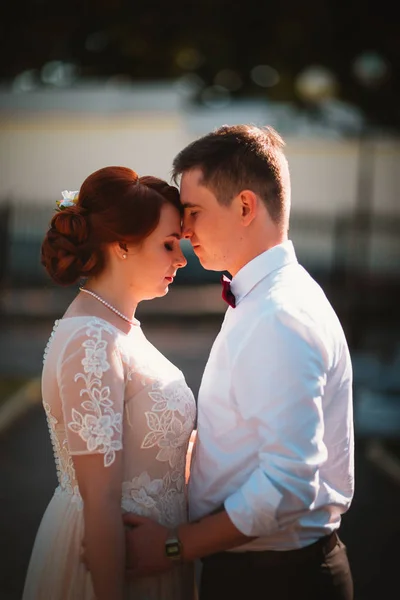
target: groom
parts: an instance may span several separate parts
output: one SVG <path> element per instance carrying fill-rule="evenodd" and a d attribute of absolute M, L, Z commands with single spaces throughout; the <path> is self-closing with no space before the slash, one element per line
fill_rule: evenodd
<path fill-rule="evenodd" d="M 175 561 L 202 559 L 200 600 L 255 598 L 321 600 L 352 600 L 354 587 L 345 547 L 338 535 L 342 516 L 350 507 L 354 490 L 352 391 L 352 368 L 348 347 L 340 322 L 321 288 L 298 263 L 292 242 L 288 239 L 290 204 L 290 177 L 282 139 L 274 129 L 240 125 L 222 127 L 190 144 L 175 157 L 173 168 L 175 180 L 180 176 L 181 200 L 185 210 L 183 232 L 205 269 L 230 272 L 233 282 L 224 281 L 223 295 L 230 305 L 205 367 L 198 398 L 198 431 L 189 484 L 190 521 L 171 532 L 159 524 L 132 514 L 125 516 L 125 522 L 134 526 L 127 535 L 129 564 L 133 577 L 172 568 Z"/>

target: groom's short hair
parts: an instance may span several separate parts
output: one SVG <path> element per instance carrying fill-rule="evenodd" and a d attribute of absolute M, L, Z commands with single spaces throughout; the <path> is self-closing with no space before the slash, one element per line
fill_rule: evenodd
<path fill-rule="evenodd" d="M 172 177 L 175 183 L 183 173 L 198 168 L 202 173 L 202 184 L 213 192 L 220 204 L 229 205 L 235 196 L 245 189 L 251 190 L 262 199 L 272 220 L 277 223 L 287 222 L 290 208 L 290 181 L 288 165 L 283 150 L 285 143 L 279 134 L 271 126 L 261 127 L 242 124 L 230 126 L 225 125 L 195 140 L 178 153 L 173 162 Z"/>

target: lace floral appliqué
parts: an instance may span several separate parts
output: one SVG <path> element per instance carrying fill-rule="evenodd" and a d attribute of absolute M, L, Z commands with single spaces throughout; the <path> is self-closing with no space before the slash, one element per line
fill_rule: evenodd
<path fill-rule="evenodd" d="M 107 359 L 107 342 L 102 337 L 102 333 L 105 328 L 103 324 L 94 320 L 86 332 L 89 337 L 83 344 L 85 351 L 85 357 L 81 363 L 84 368 L 84 373 L 75 374 L 74 382 L 83 379 L 86 387 L 81 390 L 81 396 L 87 395 L 87 399 L 80 405 L 86 414 L 72 408 L 72 422 L 68 423 L 68 428 L 78 434 L 85 442 L 89 451 L 97 450 L 104 455 L 104 465 L 109 466 L 115 461 L 115 451 L 122 449 L 122 444 L 120 440 L 113 440 L 115 432 L 121 432 L 122 424 L 122 413 L 115 413 L 112 407 L 113 403 L 110 397 L 110 388 L 101 384 L 102 375 L 110 369 L 110 365 Z"/>
<path fill-rule="evenodd" d="M 195 413 L 194 405 L 188 402 L 188 393 L 186 383 L 182 381 L 160 389 L 154 389 L 148 394 L 155 403 L 150 411 L 145 413 L 147 424 L 150 430 L 143 441 L 141 448 L 146 449 L 157 445 L 159 449 L 156 459 L 163 462 L 167 461 L 172 468 L 180 470 L 184 459 L 183 451 L 192 430 Z M 182 416 L 183 421 L 175 416 L 176 411 Z"/>
<path fill-rule="evenodd" d="M 147 426 L 149 430 L 145 436 L 141 445 L 141 449 L 146 450 L 157 448 L 156 460 L 168 464 L 168 469 L 161 478 L 152 479 L 147 471 L 143 471 L 140 475 L 123 484 L 122 507 L 126 510 L 149 517 L 167 526 L 175 525 L 186 518 L 186 506 L 184 473 L 186 452 L 188 439 L 192 431 L 195 417 L 195 404 L 194 399 L 184 380 L 174 380 L 165 385 L 159 381 L 154 383 L 148 394 L 153 402 L 152 410 L 145 412 Z"/>
<path fill-rule="evenodd" d="M 152 480 L 147 472 L 143 472 L 137 477 L 128 482 L 124 482 L 122 486 L 122 508 L 126 511 L 148 517 L 166 526 L 173 526 L 181 522 L 186 518 L 186 504 L 183 490 L 180 491 L 172 486 L 171 475 L 168 471 L 162 478 Z"/>

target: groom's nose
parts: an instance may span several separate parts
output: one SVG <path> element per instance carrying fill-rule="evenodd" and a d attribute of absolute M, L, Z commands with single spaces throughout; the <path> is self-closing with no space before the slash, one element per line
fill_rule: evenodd
<path fill-rule="evenodd" d="M 186 239 L 190 239 L 192 237 L 192 233 L 193 233 L 189 226 L 183 220 L 182 231 L 182 237 Z"/>

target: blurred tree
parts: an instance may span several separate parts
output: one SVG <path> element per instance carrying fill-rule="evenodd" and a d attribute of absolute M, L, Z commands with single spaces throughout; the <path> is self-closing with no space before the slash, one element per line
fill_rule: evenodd
<path fill-rule="evenodd" d="M 63 61 L 75 65 L 80 78 L 118 78 L 136 81 L 159 79 L 176 79 L 185 74 L 193 74 L 206 86 L 225 86 L 233 97 L 261 97 L 277 101 L 302 102 L 296 91 L 295 81 L 298 74 L 311 65 L 320 65 L 330 70 L 337 77 L 339 98 L 362 108 L 370 122 L 400 130 L 400 38 L 395 11 L 383 0 L 378 5 L 358 0 L 310 0 L 300 3 L 296 0 L 287 0 L 283 3 L 254 0 L 238 3 L 226 0 L 172 0 L 167 3 L 161 0 L 71 0 L 67 3 L 47 0 L 17 0 L 12 4 L 4 3 L 0 17 L 0 82 L 11 82 L 24 71 L 30 71 L 32 81 L 45 86 L 41 76 L 43 66 L 50 61 Z M 364 86 L 355 74 L 355 60 L 366 53 L 378 55 L 386 65 L 385 77 L 376 85 Z"/>

